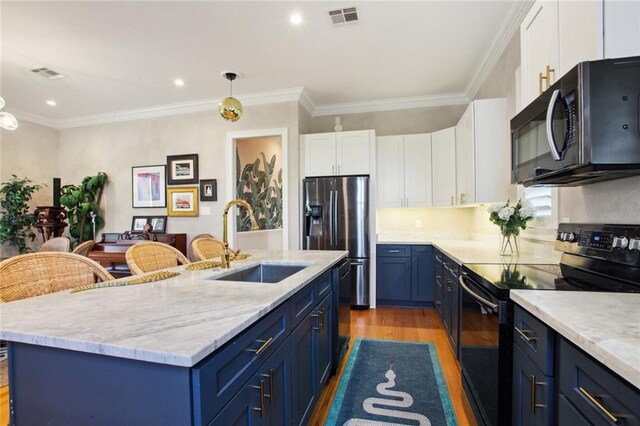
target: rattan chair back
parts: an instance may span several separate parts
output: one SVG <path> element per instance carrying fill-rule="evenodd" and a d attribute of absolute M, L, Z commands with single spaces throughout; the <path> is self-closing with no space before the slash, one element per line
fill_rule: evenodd
<path fill-rule="evenodd" d="M 190 261 L 193 262 L 200 260 L 196 256 L 193 250 L 194 244 L 198 239 L 205 238 L 214 238 L 213 235 L 204 233 L 203 234 L 199 234 L 194 237 L 191 241 L 188 247 L 187 252 L 187 256 Z"/>
<path fill-rule="evenodd" d="M 96 243 L 92 240 L 81 243 L 74 248 L 73 253 L 81 255 L 86 257 L 93 248 L 95 244 Z"/>
<path fill-rule="evenodd" d="M 70 248 L 71 246 L 69 238 L 65 237 L 55 237 L 50 239 L 45 242 L 39 247 L 38 252 L 70 252 Z"/>
<path fill-rule="evenodd" d="M 113 276 L 95 261 L 80 255 L 71 253 L 49 252 L 39 252 L 16 256 L 0 262 L 0 302 L 8 302 L 17 300 L 65 290 L 98 282 L 113 280 Z"/>
<path fill-rule="evenodd" d="M 192 241 L 192 248 L 194 255 L 198 261 L 207 260 L 217 258 L 221 256 L 223 249 L 223 243 L 219 241 L 212 238 L 200 238 L 200 239 Z"/>
<path fill-rule="evenodd" d="M 184 264 L 190 263 L 188 259 L 177 249 L 167 244 L 157 242 L 145 241 L 133 245 L 126 251 L 126 258 L 127 264 L 132 274 L 139 274 L 173 267 Z"/>

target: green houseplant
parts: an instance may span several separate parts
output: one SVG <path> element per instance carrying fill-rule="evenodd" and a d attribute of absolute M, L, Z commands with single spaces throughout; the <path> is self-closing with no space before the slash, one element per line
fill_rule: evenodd
<path fill-rule="evenodd" d="M 246 164 L 240 172 L 240 159 L 238 155 L 236 159 L 237 169 L 236 177 L 237 187 L 237 197 L 249 203 L 253 208 L 255 217 L 261 230 L 276 229 L 282 228 L 282 168 L 275 177 L 276 154 L 268 162 L 265 155 L 261 153 L 263 166 L 261 171 L 261 159 L 257 158 L 253 163 Z M 247 211 L 242 208 L 237 225 L 237 232 L 252 231 L 252 225 Z"/>
<path fill-rule="evenodd" d="M 27 239 L 34 240 L 36 235 L 31 228 L 35 222 L 35 218 L 34 214 L 29 213 L 29 203 L 34 193 L 44 186 L 40 184 L 34 184 L 30 179 L 24 178 L 19 178 L 14 174 L 10 180 L 0 185 L 0 206 L 3 211 L 0 220 L 0 244 L 7 243 L 17 248 L 20 254 L 26 253 L 32 250 L 27 245 Z"/>
<path fill-rule="evenodd" d="M 95 238 L 93 234 L 93 229 L 91 217 L 92 213 L 95 215 L 95 228 L 96 232 L 102 228 L 105 222 L 100 209 L 100 202 L 104 187 L 108 180 L 107 174 L 100 172 L 94 176 L 88 176 L 83 179 L 80 185 L 64 185 L 61 189 L 60 203 L 68 210 L 69 232 L 71 236 L 77 244 Z"/>

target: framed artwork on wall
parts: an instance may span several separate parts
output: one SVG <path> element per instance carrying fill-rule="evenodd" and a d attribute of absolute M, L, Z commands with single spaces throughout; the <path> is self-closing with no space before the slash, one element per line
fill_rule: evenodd
<path fill-rule="evenodd" d="M 166 233 L 167 225 L 167 216 L 149 216 L 148 218 L 148 222 L 151 226 L 152 228 L 151 232 L 160 234 L 161 233 Z"/>
<path fill-rule="evenodd" d="M 136 166 L 132 167 L 132 208 L 166 207 L 166 166 L 162 165 L 155 165 L 151 166 Z"/>
<path fill-rule="evenodd" d="M 168 188 L 167 193 L 168 201 L 168 216 L 173 216 L 194 217 L 199 215 L 198 192 L 198 187 L 177 187 L 173 188 Z"/>
<path fill-rule="evenodd" d="M 200 201 L 217 201 L 217 179 L 210 179 L 204 180 L 204 179 L 200 181 Z"/>
<path fill-rule="evenodd" d="M 167 156 L 168 180 L 168 185 L 193 184 L 198 184 L 198 154 L 187 154 L 185 155 L 181 155 Z"/>

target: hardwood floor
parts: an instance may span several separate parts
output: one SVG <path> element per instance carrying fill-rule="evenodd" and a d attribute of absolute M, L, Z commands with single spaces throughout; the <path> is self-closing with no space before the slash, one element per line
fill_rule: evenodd
<path fill-rule="evenodd" d="M 475 425 L 474 419 L 468 419 L 463 407 L 463 396 L 459 366 L 437 313 L 434 309 L 420 308 L 408 308 L 380 307 L 364 311 L 351 311 L 351 329 L 352 341 L 351 348 L 355 337 L 365 337 L 392 340 L 404 340 L 434 343 L 439 361 L 442 369 L 459 425 Z M 316 407 L 310 421 L 310 425 L 323 425 L 344 369 L 347 353 L 336 375 L 331 378 Z"/>
<path fill-rule="evenodd" d="M 448 339 L 435 309 L 417 308 L 404 308 L 378 307 L 380 308 L 363 311 L 351 311 L 351 321 L 352 347 L 355 337 L 367 337 L 380 339 L 431 342 L 435 344 L 438 359 L 442 368 L 459 425 L 463 426 L 476 424 L 473 420 L 468 419 L 463 408 L 463 397 L 459 367 L 449 344 Z M 337 375 L 331 378 L 316 407 L 310 421 L 310 425 L 323 425 L 327 416 L 340 378 L 344 369 L 344 361 L 338 371 Z M 7 386 L 0 388 L 0 425 L 6 425 L 8 421 L 9 398 Z M 348 355 L 343 359 L 346 361 Z"/>

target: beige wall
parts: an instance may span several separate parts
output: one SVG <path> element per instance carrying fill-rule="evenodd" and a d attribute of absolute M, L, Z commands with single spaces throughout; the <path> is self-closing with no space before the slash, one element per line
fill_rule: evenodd
<path fill-rule="evenodd" d="M 131 205 L 131 166 L 166 164 L 166 155 L 199 153 L 199 175 L 201 179 L 218 179 L 218 202 L 200 202 L 200 209 L 210 209 L 210 214 L 197 217 L 169 217 L 166 232 L 175 233 L 187 233 L 189 237 L 202 233 L 211 233 L 218 237 L 222 236 L 222 212 L 227 201 L 233 198 L 234 194 L 227 194 L 226 145 L 226 133 L 287 127 L 289 140 L 288 178 L 290 187 L 289 213 L 291 230 L 290 241 L 296 248 L 298 239 L 297 184 L 299 177 L 298 168 L 298 102 L 288 102 L 276 104 L 246 107 L 243 117 L 236 123 L 226 122 L 213 111 L 61 130 L 58 157 L 60 165 L 60 174 L 65 182 L 78 182 L 85 176 L 102 171 L 108 174 L 110 180 L 103 197 L 103 204 L 106 220 L 104 231 L 119 232 L 130 229 L 132 215 L 166 215 L 164 208 L 133 209 Z"/>
<path fill-rule="evenodd" d="M 30 204 L 32 208 L 42 205 L 52 205 L 52 178 L 58 176 L 58 168 L 57 155 L 59 144 L 57 130 L 22 120 L 20 120 L 18 128 L 14 131 L 0 130 L 0 182 L 7 182 L 13 174 L 21 178 L 26 177 L 39 184 L 47 184 L 45 188 L 35 193 Z M 15 250 L 7 245 L 3 245 L 0 249 L 0 257 L 7 257 L 17 254 Z M 30 246 L 34 248 L 39 246 L 43 242 L 39 236 Z"/>
<path fill-rule="evenodd" d="M 474 231 L 473 224 L 473 209 L 469 208 L 433 208 L 429 209 L 407 208 L 401 209 L 381 209 L 377 210 L 377 233 L 400 232 L 447 233 L 470 233 Z M 420 222 L 418 227 L 416 221 Z"/>

